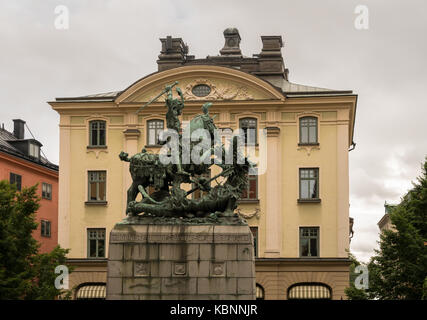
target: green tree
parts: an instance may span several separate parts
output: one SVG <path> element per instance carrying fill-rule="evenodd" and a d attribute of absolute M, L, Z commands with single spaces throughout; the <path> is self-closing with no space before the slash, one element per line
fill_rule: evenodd
<path fill-rule="evenodd" d="M 417 178 L 417 182 L 413 184 L 413 188 L 402 198 L 401 203 L 396 206 L 390 213 L 390 219 L 396 230 L 387 230 L 382 233 L 380 237 L 380 248 L 376 251 L 369 264 L 369 289 L 368 291 L 370 298 L 383 299 L 422 299 L 425 291 L 425 281 L 427 274 L 427 246 L 425 246 L 427 239 L 427 157 L 423 167 L 423 171 L 421 176 Z"/>
<path fill-rule="evenodd" d="M 0 181 L 0 299 L 53 299 L 63 292 L 54 286 L 54 280 L 57 276 L 54 272 L 56 265 L 65 264 L 65 257 L 68 251 L 57 246 L 51 253 L 41 254 L 38 252 L 40 244 L 32 237 L 33 230 L 37 229 L 37 224 L 35 221 L 35 213 L 39 208 L 39 198 L 36 193 L 37 185 L 29 188 L 23 188 L 22 192 L 17 192 L 15 185 L 10 185 L 8 181 Z"/>
<path fill-rule="evenodd" d="M 364 289 L 357 289 L 355 285 L 356 279 L 360 274 L 355 272 L 355 268 L 361 264 L 356 258 L 353 254 L 349 253 L 349 258 L 352 262 L 350 266 L 350 286 L 344 290 L 349 300 L 367 300 L 368 296 Z"/>

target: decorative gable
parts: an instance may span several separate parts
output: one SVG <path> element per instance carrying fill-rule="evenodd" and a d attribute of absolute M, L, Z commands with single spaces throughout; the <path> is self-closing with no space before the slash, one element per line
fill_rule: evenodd
<path fill-rule="evenodd" d="M 285 98 L 280 92 L 265 81 L 254 76 L 240 71 L 229 68 L 213 66 L 190 66 L 172 69 L 154 74 L 138 81 L 121 93 L 115 103 L 142 103 L 147 102 L 154 98 L 166 88 L 164 87 L 178 81 L 178 86 L 182 91 L 186 101 L 234 101 L 257 100 L 280 100 Z M 164 95 L 157 100 L 160 102 L 164 101 Z"/>

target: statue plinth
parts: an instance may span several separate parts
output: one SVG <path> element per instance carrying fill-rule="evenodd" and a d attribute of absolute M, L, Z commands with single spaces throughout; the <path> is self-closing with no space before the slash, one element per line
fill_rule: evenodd
<path fill-rule="evenodd" d="M 255 299 L 255 269 L 253 239 L 252 234 L 246 223 L 225 225 L 215 224 L 166 223 L 150 224 L 134 221 L 116 224 L 110 234 L 107 285 L 107 300 L 132 300 L 136 299 L 147 300 L 159 299 L 166 300 L 193 300 L 197 299 L 234 300 L 248 300 Z"/>

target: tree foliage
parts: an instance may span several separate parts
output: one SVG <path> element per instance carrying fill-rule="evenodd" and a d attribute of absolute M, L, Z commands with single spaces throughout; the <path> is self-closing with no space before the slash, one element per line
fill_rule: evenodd
<path fill-rule="evenodd" d="M 376 251 L 369 264 L 369 288 L 368 293 L 370 298 L 381 299 L 420 299 L 427 297 L 426 290 L 427 264 L 427 246 L 425 245 L 427 241 L 427 157 L 423 167 L 422 174 L 413 185 L 413 188 L 402 198 L 401 203 L 396 206 L 390 214 L 390 219 L 396 230 L 387 230 L 382 233 L 380 237 L 380 248 Z"/>
<path fill-rule="evenodd" d="M 17 192 L 15 186 L 6 181 L 0 181 L 0 299 L 54 299 L 62 292 L 54 287 L 54 280 L 57 276 L 54 272 L 56 265 L 65 264 L 65 257 L 68 251 L 57 246 L 51 253 L 39 254 L 39 243 L 32 237 L 32 231 L 38 228 L 35 219 L 35 214 L 39 207 L 39 198 L 36 193 L 37 185 L 29 188 L 23 188 L 22 192 Z"/>
<path fill-rule="evenodd" d="M 353 254 L 349 253 L 349 258 L 352 262 L 350 266 L 350 286 L 344 290 L 349 300 L 364 300 L 368 299 L 368 296 L 364 289 L 360 289 L 356 288 L 355 283 L 356 283 L 356 279 L 359 275 L 359 274 L 355 272 L 355 268 L 361 264 L 356 258 Z"/>

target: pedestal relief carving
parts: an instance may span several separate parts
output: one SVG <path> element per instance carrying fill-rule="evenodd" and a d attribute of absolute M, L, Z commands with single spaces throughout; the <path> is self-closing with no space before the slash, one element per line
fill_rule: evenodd
<path fill-rule="evenodd" d="M 186 263 L 182 262 L 175 262 L 174 265 L 174 274 L 177 275 L 186 275 Z"/>
<path fill-rule="evenodd" d="M 137 277 L 146 277 L 150 275 L 150 263 L 148 262 L 134 262 L 134 276 Z"/>

